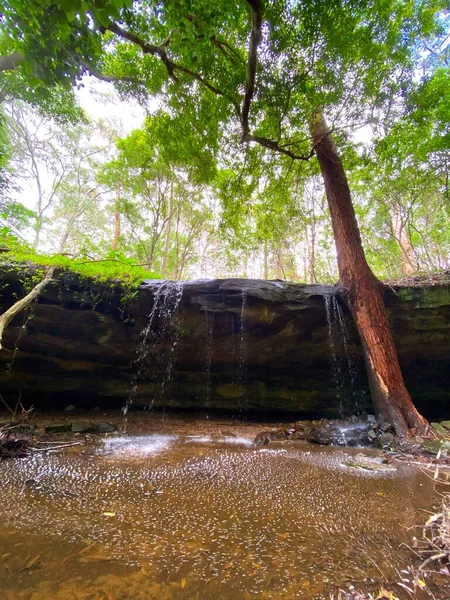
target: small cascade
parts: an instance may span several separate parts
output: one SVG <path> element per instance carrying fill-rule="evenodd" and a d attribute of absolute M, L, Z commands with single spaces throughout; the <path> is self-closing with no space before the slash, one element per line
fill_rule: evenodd
<path fill-rule="evenodd" d="M 156 398 L 163 403 L 170 388 L 170 384 L 173 378 L 173 368 L 176 358 L 176 353 L 180 335 L 180 314 L 179 310 L 183 292 L 183 282 L 163 281 L 155 291 L 153 304 L 149 314 L 147 324 L 141 334 L 141 340 L 136 350 L 130 395 L 127 404 L 124 408 L 125 414 L 135 399 L 138 391 L 139 382 L 151 375 L 157 388 L 159 384 L 159 392 L 149 401 L 149 408 L 151 409 Z M 158 373 L 163 376 L 158 378 Z"/>
<path fill-rule="evenodd" d="M 210 418 L 208 412 L 209 410 L 211 398 L 211 376 L 212 354 L 212 350 L 214 331 L 214 313 L 205 312 L 206 347 L 205 349 L 206 359 L 206 373 L 205 396 L 204 402 L 206 411 L 206 418 Z"/>
<path fill-rule="evenodd" d="M 241 417 L 246 415 L 247 404 L 247 400 L 244 396 L 244 384 L 247 368 L 247 355 L 246 336 L 245 315 L 245 311 L 247 299 L 247 292 L 244 288 L 242 291 L 242 296 L 240 316 L 239 327 L 239 336 L 237 362 L 237 384 L 239 392 L 239 412 Z"/>
<path fill-rule="evenodd" d="M 324 296 L 326 314 L 328 329 L 328 336 L 331 358 L 331 375 L 333 384 L 335 388 L 341 418 L 346 413 L 359 414 L 360 410 L 360 391 L 358 388 L 358 370 L 356 364 L 349 351 L 350 339 L 348 328 L 343 312 L 336 295 Z"/>

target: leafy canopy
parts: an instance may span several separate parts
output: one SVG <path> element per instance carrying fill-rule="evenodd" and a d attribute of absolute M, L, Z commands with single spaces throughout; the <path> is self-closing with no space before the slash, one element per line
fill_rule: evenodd
<path fill-rule="evenodd" d="M 314 113 L 325 110 L 336 124 L 361 121 L 365 110 L 387 102 L 398 93 L 414 66 L 413 55 L 418 37 L 428 35 L 438 27 L 435 15 L 446 4 L 441 0 L 315 0 L 305 3 L 276 0 L 264 3 L 260 0 L 229 2 L 222 0 L 168 0 L 164 2 L 149 0 L 27 0 L 5 0 L 3 24 L 7 33 L 9 50 L 21 53 L 24 59 L 22 67 L 30 81 L 71 86 L 86 72 L 116 83 L 121 93 L 139 96 L 165 94 L 167 112 L 171 117 L 182 116 L 185 124 L 197 117 L 205 140 L 211 137 L 213 146 L 218 133 L 239 134 L 243 141 L 254 142 L 293 158 L 307 158 L 312 154 L 306 126 Z"/>

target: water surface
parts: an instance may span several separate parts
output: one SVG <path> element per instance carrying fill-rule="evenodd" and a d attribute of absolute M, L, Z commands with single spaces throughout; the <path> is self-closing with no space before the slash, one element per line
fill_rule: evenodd
<path fill-rule="evenodd" d="M 411 541 L 411 527 L 426 520 L 425 510 L 437 503 L 430 480 L 414 466 L 401 465 L 381 471 L 358 468 L 357 450 L 321 448 L 303 444 L 290 444 L 260 448 L 252 446 L 250 436 L 194 434 L 117 435 L 91 446 L 75 448 L 60 454 L 34 456 L 0 463 L 0 587 L 2 600 L 68 600 L 231 599 L 264 598 L 328 598 L 331 590 L 351 584 L 363 586 L 390 576 L 410 562 L 410 551 L 401 543 Z"/>

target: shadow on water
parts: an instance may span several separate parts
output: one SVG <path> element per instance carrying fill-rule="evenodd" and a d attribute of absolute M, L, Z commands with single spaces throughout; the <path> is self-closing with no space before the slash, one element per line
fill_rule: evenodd
<path fill-rule="evenodd" d="M 0 586 L 3 600 L 22 600 L 112 598 L 116 600 L 173 599 L 324 598 L 334 587 L 380 580 L 380 572 L 387 577 L 410 560 L 409 549 L 400 545 L 408 539 L 407 528 L 423 520 L 421 509 L 431 508 L 435 499 L 430 481 L 417 469 L 404 465 L 385 470 L 355 469 L 355 451 L 298 445 L 260 449 L 251 445 L 252 436 L 242 431 L 237 435 L 209 421 L 208 427 L 198 435 L 172 433 L 110 437 L 93 448 L 74 449 L 63 454 L 39 455 L 0 464 L 2 499 L 0 510 Z"/>

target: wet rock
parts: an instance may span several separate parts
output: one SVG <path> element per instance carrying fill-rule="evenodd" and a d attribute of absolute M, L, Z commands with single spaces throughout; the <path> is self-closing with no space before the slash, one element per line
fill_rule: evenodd
<path fill-rule="evenodd" d="M 360 469 L 369 471 L 380 472 L 394 472 L 397 470 L 396 467 L 390 464 L 386 461 L 385 457 L 380 457 L 368 456 L 361 454 L 359 454 L 354 457 L 350 458 L 342 463 L 349 468 L 356 469 Z"/>
<path fill-rule="evenodd" d="M 104 434 L 105 433 L 111 433 L 116 431 L 116 426 L 110 423 L 105 421 L 106 422 L 100 422 L 96 425 L 95 430 L 98 433 Z"/>
<path fill-rule="evenodd" d="M 95 427 L 92 423 L 84 422 L 75 422 L 73 423 L 72 424 L 71 431 L 75 433 L 91 433 L 95 431 Z"/>
<path fill-rule="evenodd" d="M 366 418 L 368 424 L 372 426 L 373 427 L 377 427 L 377 420 L 374 414 L 368 414 Z"/>
<path fill-rule="evenodd" d="M 64 412 L 71 412 L 75 410 L 77 408 L 74 405 L 70 404 L 66 406 L 64 410 L 66 411 Z"/>
<path fill-rule="evenodd" d="M 286 434 L 285 430 L 267 430 L 269 431 L 264 431 L 257 435 L 253 442 L 253 444 L 257 446 L 266 445 L 273 441 L 278 441 L 286 439 Z"/>
<path fill-rule="evenodd" d="M 380 431 L 385 432 L 392 432 L 393 429 L 391 423 L 387 422 L 382 420 L 379 425 L 378 427 Z"/>
<path fill-rule="evenodd" d="M 268 445 L 270 442 L 272 438 L 270 432 L 264 431 L 263 431 L 256 436 L 253 442 L 254 445 L 257 446 Z"/>
<path fill-rule="evenodd" d="M 290 439 L 295 440 L 306 440 L 306 437 L 307 435 L 305 431 L 298 430 L 300 431 L 294 431 L 294 433 L 289 436 Z"/>
<path fill-rule="evenodd" d="M 390 432 L 386 432 L 381 434 L 377 440 L 377 445 L 382 448 L 389 447 L 394 443 L 395 439 L 394 435 Z"/>
<path fill-rule="evenodd" d="M 377 438 L 377 433 L 374 429 L 370 429 L 367 433 L 367 437 L 370 443 L 374 443 Z"/>
<path fill-rule="evenodd" d="M 307 441 L 318 444 L 325 445 L 352 446 L 365 446 L 370 445 L 374 438 L 369 438 L 369 432 L 372 431 L 371 426 L 366 422 L 353 420 L 351 421 L 331 421 L 319 427 L 313 428 L 306 436 Z"/>
<path fill-rule="evenodd" d="M 72 425 L 72 423 L 63 423 L 65 424 L 60 424 L 46 425 L 44 429 L 45 433 L 62 433 L 71 431 Z"/>
<path fill-rule="evenodd" d="M 267 413 L 309 415 L 337 416 L 340 412 L 329 364 L 328 332 L 323 296 L 334 292 L 331 287 L 303 285 L 279 282 L 230 279 L 184 283 L 180 307 L 183 317 L 171 381 L 171 389 L 165 399 L 157 400 L 155 407 L 162 408 L 170 396 L 173 409 L 201 410 L 204 406 L 205 372 L 205 310 L 214 315 L 214 329 L 211 341 L 211 391 L 209 408 L 234 412 L 242 403 L 244 389 L 248 414 L 264 409 Z M 80 408 L 120 408 L 128 396 L 131 359 L 141 339 L 141 332 L 148 322 L 148 311 L 162 283 L 154 281 L 140 287 L 128 308 L 129 318 L 123 319 L 124 292 L 119 285 L 89 281 L 67 272 L 58 276 L 58 284 L 46 287 L 38 300 L 34 317 L 27 326 L 27 335 L 21 339 L 21 350 L 10 373 L 4 367 L 11 361 L 7 351 L 0 351 L 0 387 L 14 397 L 22 390 L 22 399 L 29 405 L 61 409 L 70 404 Z M 401 287 L 385 290 L 385 299 L 408 389 L 417 401 L 417 407 L 434 420 L 447 415 L 450 389 L 448 318 L 450 306 L 450 286 L 446 284 L 432 289 Z M 136 407 L 148 404 L 149 397 L 155 397 L 167 370 L 156 359 L 166 343 L 162 340 L 150 350 L 148 371 L 139 383 L 139 392 L 134 400 Z M 0 302 L 6 307 L 24 293 L 24 270 L 4 268 Z M 233 353 L 239 333 L 241 312 L 245 318 L 246 366 L 243 386 L 236 386 L 236 367 Z M 352 354 L 361 376 L 361 387 L 367 389 L 364 373 L 363 357 L 354 326 L 348 314 Z M 12 322 L 5 332 L 5 346 L 14 346 L 20 327 Z M 35 274 L 31 266 L 25 274 Z M 244 307 L 242 291 L 247 293 Z"/>

